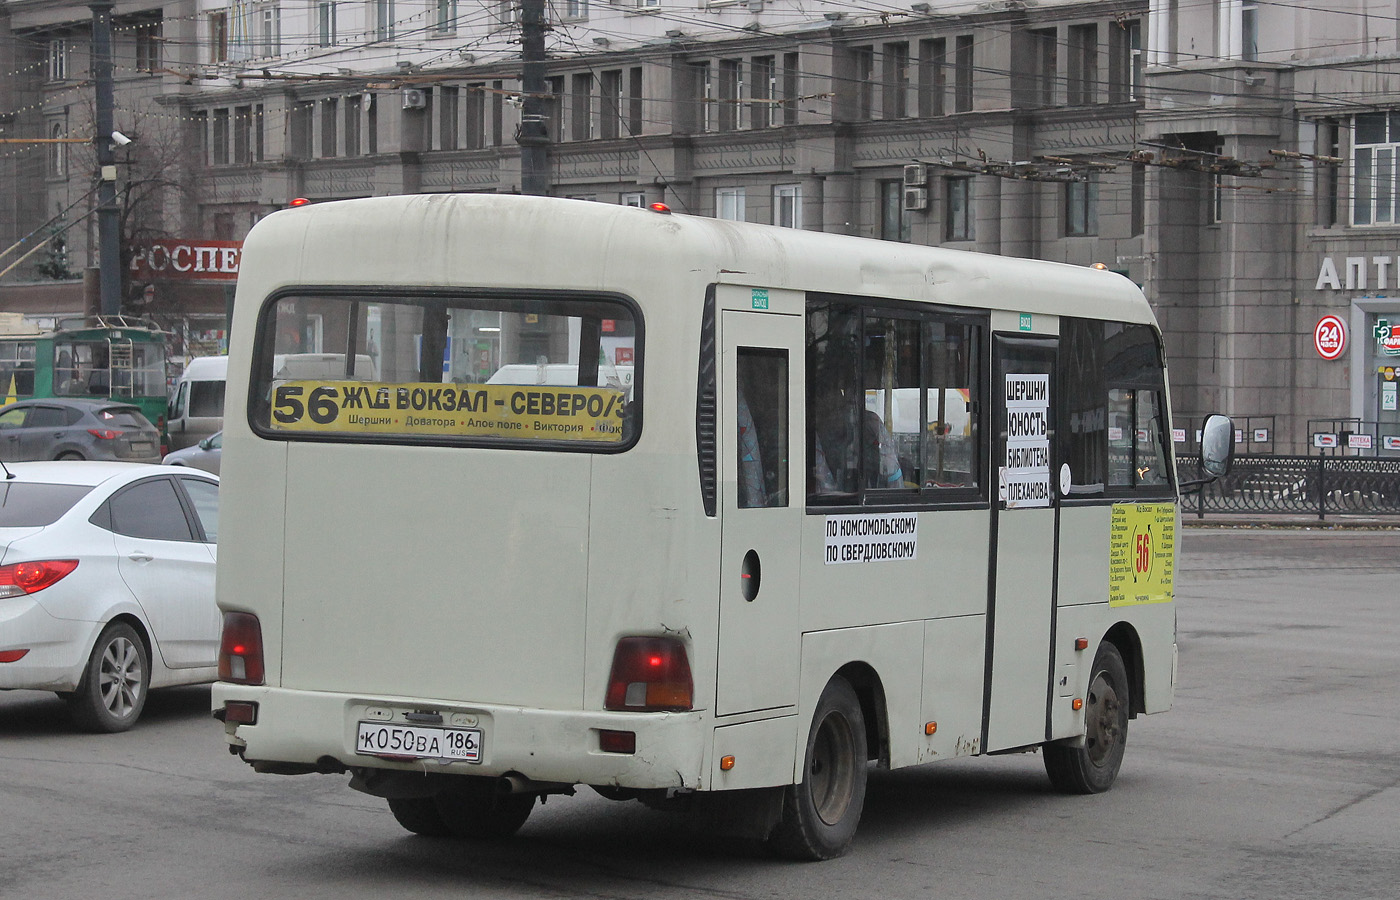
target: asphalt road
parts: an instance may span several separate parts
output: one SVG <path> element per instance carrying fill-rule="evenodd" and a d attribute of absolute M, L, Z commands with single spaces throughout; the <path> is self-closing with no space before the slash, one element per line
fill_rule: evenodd
<path fill-rule="evenodd" d="M 142 722 L 129 734 L 101 737 L 75 734 L 51 694 L 0 693 L 0 897 L 7 898 L 475 898 L 894 898 L 974 896 L 1004 900 L 1072 897 L 1272 900 L 1400 897 L 1400 599 L 1400 534 L 1393 532 L 1188 531 L 1178 590 L 1182 674 L 1173 712 L 1132 721 L 1125 765 L 1115 790 L 1092 798 L 1051 794 L 1037 755 L 959 761 L 873 775 L 861 830 L 849 856 L 817 865 L 775 861 L 744 840 L 709 833 L 686 818 L 601 799 L 588 791 L 549 800 L 511 842 L 481 846 L 411 837 L 397 826 L 382 802 L 350 791 L 343 776 L 259 776 L 224 751 L 219 725 L 207 717 L 208 688 L 184 688 L 153 695 Z"/>

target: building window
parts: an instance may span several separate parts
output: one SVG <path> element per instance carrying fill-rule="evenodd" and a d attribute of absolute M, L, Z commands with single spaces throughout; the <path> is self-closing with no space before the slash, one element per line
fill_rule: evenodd
<path fill-rule="evenodd" d="M 521 6 L 518 0 L 500 0 L 496 8 L 497 23 L 502 26 L 508 26 L 516 23 L 520 20 Z"/>
<path fill-rule="evenodd" d="M 1109 25 L 1109 102 L 1120 102 L 1138 98 L 1140 94 L 1144 61 L 1140 20 L 1133 19 Z"/>
<path fill-rule="evenodd" d="M 262 162 L 265 158 L 264 108 L 262 104 L 256 104 L 253 108 L 253 161 Z"/>
<path fill-rule="evenodd" d="M 459 145 L 459 88 L 450 86 L 443 86 L 439 89 L 439 149 L 446 150 L 456 150 Z"/>
<path fill-rule="evenodd" d="M 773 104 L 778 88 L 777 82 L 776 61 L 775 56 L 758 56 L 751 59 L 751 76 L 750 95 L 752 100 L 750 118 L 751 128 L 760 129 L 771 127 L 774 123 Z"/>
<path fill-rule="evenodd" d="M 882 119 L 905 118 L 908 114 L 909 64 L 909 44 L 901 42 L 885 44 L 882 53 L 882 79 L 883 85 L 882 108 Z"/>
<path fill-rule="evenodd" d="M 241 106 L 235 108 L 233 122 L 233 163 L 242 165 L 250 163 L 252 159 L 252 106 Z"/>
<path fill-rule="evenodd" d="M 53 121 L 49 127 L 49 138 L 55 142 L 50 144 L 48 158 L 48 176 L 56 178 L 65 176 L 67 171 L 67 144 L 59 142 L 65 135 L 62 121 Z"/>
<path fill-rule="evenodd" d="M 925 118 L 945 115 L 945 100 L 947 61 L 946 56 L 946 40 L 942 38 L 920 40 L 919 52 L 918 116 Z"/>
<path fill-rule="evenodd" d="M 491 133 L 493 146 L 501 146 L 503 142 L 504 112 L 504 100 L 505 96 L 504 81 L 496 80 L 491 83 L 490 102 L 491 126 Z"/>
<path fill-rule="evenodd" d="M 199 110 L 191 113 L 189 126 L 190 130 L 190 144 L 193 156 L 199 166 L 207 166 L 209 162 L 209 136 L 208 132 L 209 114 L 207 110 Z"/>
<path fill-rule="evenodd" d="M 785 184 L 773 186 L 773 225 L 801 229 L 802 225 L 801 190 L 801 184 Z"/>
<path fill-rule="evenodd" d="M 1360 114 L 1354 118 L 1352 162 L 1352 224 L 1358 226 L 1391 224 L 1395 222 L 1396 162 L 1400 154 L 1400 110 Z"/>
<path fill-rule="evenodd" d="M 1047 107 L 1055 105 L 1058 70 L 1058 38 L 1056 29 L 1032 30 L 1028 32 L 1029 44 L 1030 89 L 1028 105 Z"/>
<path fill-rule="evenodd" d="M 564 17 L 566 21 L 577 21 L 586 20 L 589 14 L 588 7 L 588 0 L 565 0 L 563 8 L 564 12 Z"/>
<path fill-rule="evenodd" d="M 321 150 L 320 157 L 325 158 L 335 158 L 338 154 L 337 128 L 339 115 L 339 100 L 334 98 L 329 98 L 321 101 L 321 114 L 320 118 L 321 134 Z"/>
<path fill-rule="evenodd" d="M 308 159 L 312 157 L 312 140 L 314 103 L 310 101 L 300 101 L 294 103 L 290 112 L 290 133 L 288 142 L 290 154 L 293 158 Z"/>
<path fill-rule="evenodd" d="M 1093 173 L 1087 173 L 1082 180 L 1066 182 L 1065 187 L 1065 233 L 1069 236 L 1085 236 L 1098 234 L 1097 210 L 1098 200 L 1098 189 L 1097 176 Z"/>
<path fill-rule="evenodd" d="M 872 47 L 859 47 L 852 50 L 853 69 L 854 115 L 855 120 L 866 120 L 871 118 L 873 114 L 874 90 L 874 51 Z"/>
<path fill-rule="evenodd" d="M 643 192 L 629 192 L 620 195 L 620 204 L 626 207 L 643 208 L 647 207 L 646 194 Z"/>
<path fill-rule="evenodd" d="M 971 185 L 972 179 L 967 177 L 950 177 L 945 180 L 945 241 L 970 241 L 975 239 Z"/>
<path fill-rule="evenodd" d="M 1223 199 L 1225 190 L 1224 175 L 1218 172 L 1210 174 L 1210 181 L 1208 220 L 1212 224 L 1218 224 L 1224 221 Z M 1214 148 L 1215 161 L 1218 161 L 1224 150 L 1223 146 L 1217 144 Z"/>
<path fill-rule="evenodd" d="M 162 23 L 158 21 L 144 23 L 134 26 L 133 30 L 135 45 L 136 67 L 139 72 L 156 73 L 161 67 L 161 58 L 160 47 L 162 39 Z"/>
<path fill-rule="evenodd" d="M 333 2 L 319 2 L 317 6 L 318 46 L 327 47 L 334 45 L 337 40 L 337 4 Z"/>
<path fill-rule="evenodd" d="M 212 135 L 211 144 L 213 165 L 227 165 L 229 161 L 230 110 L 226 108 L 213 110 L 212 123 Z"/>
<path fill-rule="evenodd" d="M 1254 61 L 1258 59 L 1258 0 L 1242 0 L 1240 9 L 1241 21 L 1240 33 L 1241 41 L 1240 59 L 1244 61 Z"/>
<path fill-rule="evenodd" d="M 565 99 L 565 78 L 560 76 L 546 78 L 546 88 L 549 95 L 547 102 L 547 134 L 553 142 L 563 141 L 564 137 L 563 127 L 564 119 L 563 115 Z M 471 94 L 469 88 L 468 101 L 469 108 L 471 101 Z"/>
<path fill-rule="evenodd" d="M 228 61 L 228 42 L 229 36 L 227 11 L 220 11 L 208 14 L 208 19 L 210 46 L 210 61 L 214 63 Z"/>
<path fill-rule="evenodd" d="M 571 107 L 571 139 L 579 142 L 593 138 L 592 123 L 592 85 L 593 79 L 591 73 L 580 73 L 572 75 Z"/>
<path fill-rule="evenodd" d="M 370 155 L 377 155 L 378 121 L 378 110 L 379 104 L 375 102 L 373 95 L 367 95 L 366 102 L 366 111 L 365 132 L 366 152 Z"/>
<path fill-rule="evenodd" d="M 964 112 L 973 110 L 974 40 L 972 35 L 962 35 L 955 38 L 954 83 L 954 112 Z"/>
<path fill-rule="evenodd" d="M 1146 165 L 1138 163 L 1133 165 L 1131 170 L 1130 233 L 1133 237 L 1145 233 L 1146 187 Z"/>
<path fill-rule="evenodd" d="M 346 98 L 344 127 L 345 141 L 345 155 L 351 157 L 359 156 L 361 152 L 361 120 L 363 101 L 361 95 L 355 95 Z"/>
<path fill-rule="evenodd" d="M 258 6 L 257 20 L 258 24 L 257 41 L 258 55 L 265 57 L 275 57 L 280 55 L 280 8 L 274 4 Z"/>
<path fill-rule="evenodd" d="M 68 42 L 64 39 L 56 39 L 48 41 L 46 58 L 48 81 L 65 81 L 68 77 Z"/>
<path fill-rule="evenodd" d="M 715 214 L 716 218 L 734 221 L 745 221 L 745 189 L 741 187 L 715 188 Z"/>
<path fill-rule="evenodd" d="M 689 67 L 692 79 L 692 94 L 694 105 L 694 120 L 693 127 L 695 132 L 708 132 L 714 130 L 714 95 L 710 64 L 707 62 L 691 63 Z"/>
<path fill-rule="evenodd" d="M 1098 28 L 1096 24 L 1071 25 L 1068 30 L 1069 52 L 1069 65 L 1067 89 L 1067 101 L 1069 105 L 1087 105 L 1097 102 L 1098 62 Z"/>
<path fill-rule="evenodd" d="M 455 34 L 457 30 L 458 14 L 458 7 L 457 0 L 434 0 L 434 33 L 438 35 L 448 35 Z"/>
<path fill-rule="evenodd" d="M 1318 224 L 1324 227 L 1333 227 L 1339 223 L 1341 206 L 1339 166 L 1334 164 L 1319 166 L 1320 187 L 1319 191 L 1321 208 L 1318 217 Z M 1323 154 L 1335 158 L 1340 158 L 1341 123 L 1335 119 L 1325 119 L 1317 124 L 1317 143 Z"/>
<path fill-rule="evenodd" d="M 371 0 L 373 31 L 373 39 L 379 41 L 392 40 L 395 35 L 395 21 L 394 0 Z"/>
<path fill-rule="evenodd" d="M 905 242 L 910 242 L 912 238 L 910 218 L 905 210 L 903 202 L 903 181 L 883 181 L 879 183 L 881 218 L 880 236 L 882 240 Z"/>
<path fill-rule="evenodd" d="M 717 114 L 718 130 L 723 131 L 732 131 L 738 127 L 738 117 L 741 86 L 741 65 L 738 59 L 725 59 L 719 61 L 719 92 Z"/>
<path fill-rule="evenodd" d="M 628 92 L 626 114 L 629 134 L 634 137 L 641 134 L 643 129 L 643 68 L 639 66 L 630 68 L 628 79 Z"/>
<path fill-rule="evenodd" d="M 782 81 L 783 115 L 783 124 L 792 125 L 798 122 L 798 105 L 800 94 L 799 52 L 784 53 Z"/>
<path fill-rule="evenodd" d="M 604 139 L 617 139 L 621 133 L 621 123 L 624 107 L 624 100 L 622 92 L 623 74 L 622 70 L 609 70 L 601 72 L 599 77 L 600 97 L 600 137 Z"/>

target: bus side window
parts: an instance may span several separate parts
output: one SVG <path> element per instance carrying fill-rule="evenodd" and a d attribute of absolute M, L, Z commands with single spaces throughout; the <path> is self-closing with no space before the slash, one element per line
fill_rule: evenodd
<path fill-rule="evenodd" d="M 788 377 L 787 351 L 762 348 L 739 348 L 737 352 L 737 437 L 739 508 L 784 507 L 788 505 L 786 488 L 788 475 L 789 437 L 787 430 L 789 402 L 787 391 Z"/>

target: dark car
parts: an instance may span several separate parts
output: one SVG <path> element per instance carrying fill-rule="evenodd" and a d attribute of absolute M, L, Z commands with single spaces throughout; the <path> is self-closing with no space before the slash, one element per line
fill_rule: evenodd
<path fill-rule="evenodd" d="M 17 461 L 63 459 L 105 460 L 148 463 L 160 463 L 160 438 L 157 430 L 137 407 L 109 400 L 65 399 L 54 398 L 19 401 L 0 408 L 0 461 Z"/>

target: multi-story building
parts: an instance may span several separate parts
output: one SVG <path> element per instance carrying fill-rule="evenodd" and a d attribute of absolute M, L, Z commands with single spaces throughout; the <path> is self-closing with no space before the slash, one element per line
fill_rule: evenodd
<path fill-rule="evenodd" d="M 1387 116 L 1396 65 L 1396 22 L 1348 1 L 1329 12 L 1230 0 L 1202 5 L 1173 0 L 883 4 L 781 0 L 558 0 L 548 5 L 547 124 L 552 194 L 628 205 L 664 201 L 678 211 L 1115 268 L 1144 286 L 1165 327 L 1175 380 L 1175 407 L 1185 419 L 1217 409 L 1248 417 L 1244 450 L 1302 451 L 1315 418 L 1374 417 L 1394 409 L 1371 333 L 1393 311 L 1383 296 L 1400 274 L 1400 260 L 1390 255 L 1400 114 Z M 158 10 L 160 66 L 138 48 L 139 20 L 119 2 L 119 74 L 124 40 L 135 72 L 118 85 L 118 123 L 161 138 L 126 152 L 142 160 L 159 145 L 171 160 L 159 225 L 168 237 L 238 241 L 258 218 L 300 196 L 316 201 L 403 192 L 520 190 L 519 1 L 234 2 L 190 0 Z M 34 18 L 38 7 L 67 8 L 74 42 L 85 40 L 85 7 L 10 1 L 9 37 L 15 72 L 48 59 L 38 53 L 63 30 Z M 25 134 L 70 133 L 60 117 L 62 82 L 30 69 L 8 110 L 39 103 L 24 121 Z M 40 187 L 6 211 L 14 232 L 91 184 L 91 172 L 35 180 L 32 150 L 25 178 Z M 1312 349 L 1313 325 L 1327 313 L 1350 324 L 1350 350 L 1331 363 Z"/>

